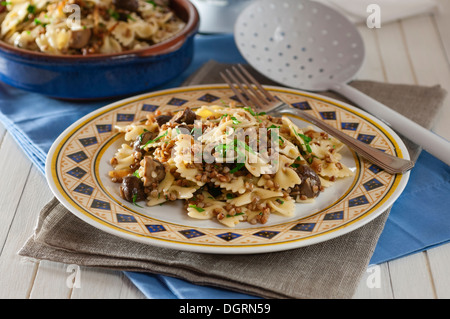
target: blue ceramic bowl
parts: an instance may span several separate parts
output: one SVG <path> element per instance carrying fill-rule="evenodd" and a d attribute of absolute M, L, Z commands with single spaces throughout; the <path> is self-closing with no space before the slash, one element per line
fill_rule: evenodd
<path fill-rule="evenodd" d="M 102 54 L 85 56 L 77 55 L 63 56 L 46 54 L 17 48 L 0 41 L 0 80 L 12 86 L 28 91 L 40 93 L 47 96 L 64 99 L 87 100 L 126 96 L 145 91 L 169 81 L 184 71 L 192 61 L 193 53 L 193 39 L 198 30 L 199 22 L 199 15 L 194 5 L 187 0 L 173 0 L 171 4 L 177 15 L 186 22 L 185 28 L 173 38 L 145 49 L 129 51 L 117 54 Z"/>

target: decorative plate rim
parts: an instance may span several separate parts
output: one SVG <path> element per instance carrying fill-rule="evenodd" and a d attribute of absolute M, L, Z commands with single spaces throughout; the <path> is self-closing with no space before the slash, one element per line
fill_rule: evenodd
<path fill-rule="evenodd" d="M 219 254 L 248 254 L 272 252 L 293 249 L 311 245 L 329 240 L 351 232 L 370 222 L 380 215 L 397 200 L 406 186 L 409 179 L 409 172 L 402 175 L 396 175 L 390 188 L 380 201 L 376 202 L 375 206 L 360 216 L 340 226 L 309 236 L 285 242 L 278 242 L 255 245 L 232 245 L 228 246 L 209 244 L 170 241 L 162 238 L 151 237 L 118 228 L 92 215 L 88 215 L 75 201 L 66 194 L 61 185 L 57 183 L 56 170 L 59 151 L 75 132 L 88 123 L 101 115 L 131 103 L 158 96 L 198 90 L 217 89 L 227 89 L 228 85 L 220 84 L 206 84 L 167 89 L 141 94 L 108 104 L 84 116 L 64 130 L 51 146 L 46 161 L 45 172 L 48 184 L 56 198 L 73 214 L 85 222 L 101 230 L 128 240 L 160 247 L 195 252 Z M 367 121 L 381 131 L 393 145 L 397 156 L 409 159 L 409 154 L 404 143 L 394 131 L 378 119 L 364 111 L 341 101 L 318 94 L 289 88 L 264 85 L 267 89 L 277 92 L 292 94 L 321 101 L 345 110 Z M 111 138 L 105 142 L 110 143 Z M 255 231 L 264 226 L 259 226 Z M 197 229 L 206 229 L 201 227 Z"/>

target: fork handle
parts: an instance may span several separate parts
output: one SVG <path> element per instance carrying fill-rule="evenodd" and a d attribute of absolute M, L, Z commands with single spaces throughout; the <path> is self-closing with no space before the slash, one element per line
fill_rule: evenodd
<path fill-rule="evenodd" d="M 406 137 L 448 165 L 450 165 L 450 142 L 429 130 L 426 129 L 415 122 L 407 118 L 379 102 L 354 88 L 346 84 L 336 85 L 332 89 L 346 97 L 387 124 L 399 133 Z"/>
<path fill-rule="evenodd" d="M 402 159 L 383 152 L 368 145 L 346 134 L 305 112 L 298 109 L 290 108 L 277 109 L 278 113 L 296 115 L 310 122 L 336 138 L 370 162 L 382 168 L 387 172 L 393 174 L 404 173 L 411 169 L 414 165 L 413 161 Z"/>

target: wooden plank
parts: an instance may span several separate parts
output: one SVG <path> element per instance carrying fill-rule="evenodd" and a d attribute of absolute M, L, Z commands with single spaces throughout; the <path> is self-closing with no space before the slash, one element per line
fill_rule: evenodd
<path fill-rule="evenodd" d="M 30 295 L 30 299 L 69 299 L 72 292 L 72 287 L 68 286 L 67 282 L 70 275 L 67 271 L 67 265 L 61 263 L 46 261 L 40 261 L 38 270 L 32 288 Z"/>
<path fill-rule="evenodd" d="M 387 263 L 383 263 L 383 264 L 370 267 L 367 270 L 364 274 L 360 283 L 352 299 L 392 299 L 393 295 L 391 287 L 389 268 Z"/>
<path fill-rule="evenodd" d="M 409 84 L 417 84 L 417 81 L 415 77 L 404 40 L 400 24 L 400 22 L 394 22 L 385 25 L 381 28 L 377 30 L 376 35 L 379 50 L 384 69 L 384 71 L 386 82 L 392 83 Z"/>
<path fill-rule="evenodd" d="M 26 241 L 32 234 L 37 220 L 39 211 L 35 208 L 44 206 L 51 197 L 50 191 L 46 191 L 47 188 L 45 178 L 41 175 L 37 169 L 33 168 L 29 176 L 26 181 L 22 196 L 15 211 L 14 217 L 11 221 L 10 226 L 0 259 L 0 272 L 5 275 L 0 276 L 0 287 L 7 287 L 9 288 L 0 290 L 0 298 L 27 298 L 31 289 L 32 282 L 38 267 L 38 263 L 28 261 L 16 254 Z M 27 169 L 30 163 L 26 162 L 21 164 Z"/>
<path fill-rule="evenodd" d="M 129 284 L 122 272 L 102 269 L 84 267 L 80 267 L 80 288 L 73 288 L 72 298 L 77 299 L 139 299 L 143 298 L 143 294 L 139 292 L 137 288 Z"/>
<path fill-rule="evenodd" d="M 409 19 L 402 22 L 406 42 L 409 47 L 416 47 L 418 48 L 410 53 L 411 62 L 416 72 L 419 84 L 428 85 L 439 84 L 450 93 L 450 66 L 448 57 L 442 43 L 448 41 L 448 29 L 446 35 L 447 39 L 441 39 L 442 33 L 439 33 L 434 20 L 434 16 L 424 16 L 419 19 L 420 23 L 415 22 Z M 446 296 L 450 295 L 450 286 L 441 284 L 447 282 L 450 275 L 450 267 L 442 268 L 442 264 L 448 263 L 448 256 L 443 253 L 450 249 L 446 247 L 439 250 L 440 253 L 433 251 L 438 248 L 427 251 L 426 255 L 428 259 L 428 263 L 430 268 L 434 286 L 436 290 L 435 293 L 437 297 Z M 444 103 L 443 110 L 434 131 L 444 137 L 450 140 L 450 127 L 447 120 L 450 119 L 450 100 L 448 97 Z M 441 18 L 450 19 L 450 7 L 446 5 L 441 8 L 440 14 Z"/>
<path fill-rule="evenodd" d="M 407 257 L 394 260 L 389 262 L 389 266 L 394 299 L 432 299 L 436 298 L 433 281 L 427 265 L 426 253 L 419 253 Z"/>
<path fill-rule="evenodd" d="M 365 60 L 360 70 L 357 75 L 356 79 L 361 80 L 370 80 L 383 82 L 386 81 L 386 78 L 383 64 L 381 59 L 380 52 L 377 40 L 377 29 L 368 29 L 365 25 L 361 25 L 357 27 L 363 39 L 366 53 Z"/>
<path fill-rule="evenodd" d="M 436 0 L 439 8 L 434 15 L 434 18 L 441 42 L 443 47 L 448 61 L 450 62 L 450 5 L 450 1 L 446 0 Z"/>
<path fill-rule="evenodd" d="M 450 299 L 450 272 L 449 268 L 450 262 L 450 244 L 447 244 L 431 249 L 427 251 L 429 262 L 430 271 L 434 280 L 434 284 L 437 298 L 442 299 Z"/>
<path fill-rule="evenodd" d="M 31 164 L 24 154 L 9 134 L 6 134 L 0 149 L 0 163 L 3 163 L 0 167 L 0 176 L 2 176 L 2 182 L 0 185 L 0 208 L 0 247 L 3 246 L 18 204 L 23 192 L 23 189 L 28 176 Z"/>
<path fill-rule="evenodd" d="M 440 85 L 450 93 L 450 68 L 441 40 L 434 23 L 432 15 L 424 15 L 415 18 L 405 19 L 401 23 L 405 38 L 405 42 L 407 46 L 413 68 L 416 75 L 418 84 L 423 85 Z M 444 103 L 444 107 L 434 130 L 438 134 L 450 140 L 450 127 L 447 120 L 450 119 L 450 100 L 448 97 Z"/>

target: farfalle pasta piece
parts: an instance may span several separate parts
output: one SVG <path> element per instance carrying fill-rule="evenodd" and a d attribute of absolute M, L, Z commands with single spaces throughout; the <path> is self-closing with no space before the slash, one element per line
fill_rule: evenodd
<path fill-rule="evenodd" d="M 232 216 L 225 216 L 224 218 L 220 219 L 218 219 L 219 222 L 224 225 L 231 228 L 234 227 L 242 221 L 244 220 L 245 216 L 242 212 L 241 214 L 237 214 Z"/>
<path fill-rule="evenodd" d="M 29 7 L 30 3 L 29 1 L 24 1 L 26 2 L 16 4 L 12 6 L 10 4 L 10 9 L 8 13 L 6 15 L 2 23 L 1 24 L 1 35 L 3 36 L 16 29 L 16 25 L 17 26 L 25 19 L 28 14 L 28 12 L 27 8 Z"/>
<path fill-rule="evenodd" d="M 149 196 L 147 205 L 152 206 L 179 199 L 186 201 L 186 208 L 188 216 L 195 219 L 212 219 L 227 227 L 234 227 L 245 220 L 252 224 L 268 222 L 271 214 L 275 214 L 289 218 L 295 216 L 295 203 L 308 203 L 313 201 L 323 189 L 332 186 L 336 178 L 343 178 L 350 175 L 351 170 L 340 161 L 341 157 L 339 150 L 342 145 L 332 138 L 309 127 L 301 130 L 290 119 L 269 117 L 262 113 L 258 113 L 249 108 L 236 108 L 231 103 L 230 107 L 214 105 L 201 107 L 195 111 L 194 116 L 191 110 L 185 109 L 182 114 L 191 115 L 179 123 L 177 115 L 170 114 L 172 118 L 164 124 L 144 127 L 137 122 L 118 129 L 122 131 L 126 140 L 130 143 L 146 130 L 151 130 L 152 138 L 147 145 L 136 150 L 135 158 L 145 158 L 138 164 L 134 160 L 134 165 L 147 167 L 144 162 L 150 158 L 160 167 L 163 162 L 166 175 L 156 182 L 149 180 L 143 183 Z M 122 147 L 122 154 L 130 156 L 130 148 Z M 274 138 L 272 129 L 280 129 Z M 272 143 L 267 143 L 270 134 Z M 150 133 L 145 134 L 147 140 Z"/>
<path fill-rule="evenodd" d="M 244 185 L 245 183 L 244 179 L 241 175 L 240 177 L 235 177 L 233 178 L 229 181 L 222 181 L 219 179 L 214 179 L 212 180 L 215 185 L 225 190 L 233 193 L 237 193 L 241 194 L 245 192 L 246 190 Z"/>
<path fill-rule="evenodd" d="M 225 205 L 225 203 L 220 201 L 215 200 L 209 193 L 204 191 L 202 193 L 204 200 L 203 199 L 204 206 L 202 207 L 198 207 L 195 205 L 188 205 L 187 209 L 188 213 L 188 214 L 191 218 L 200 219 L 211 219 L 215 217 L 214 210 L 217 209 L 222 209 Z"/>
<path fill-rule="evenodd" d="M 294 186 L 301 183 L 301 179 L 297 173 L 290 165 L 293 164 L 294 160 L 292 160 L 283 155 L 279 155 L 279 166 L 275 174 L 274 178 L 274 182 L 279 185 L 280 188 L 285 190 Z"/>
<path fill-rule="evenodd" d="M 134 123 L 124 126 L 115 125 L 116 130 L 120 132 L 125 134 L 124 137 L 125 141 L 135 141 L 137 137 L 147 131 L 153 131 L 157 128 L 157 124 L 153 124 L 147 125 L 140 123 Z"/>
<path fill-rule="evenodd" d="M 287 217 L 291 217 L 294 216 L 295 210 L 295 203 L 293 199 L 291 198 L 277 197 L 279 198 L 272 198 L 265 201 L 265 202 L 271 209 L 272 213 L 273 213 Z"/>
<path fill-rule="evenodd" d="M 174 148 L 174 155 L 173 159 L 178 173 L 184 178 L 195 183 L 199 186 L 203 186 L 205 183 L 195 177 L 200 174 L 199 170 L 195 167 L 194 162 L 194 157 L 192 153 L 192 149 L 194 142 L 192 136 L 186 134 L 182 134 L 177 136 Z"/>
<path fill-rule="evenodd" d="M 108 54 L 113 53 L 117 53 L 122 51 L 122 48 L 120 44 L 114 37 L 110 36 L 105 36 L 103 42 L 103 43 L 99 49 L 100 53 Z"/>
<path fill-rule="evenodd" d="M 114 154 L 113 162 L 113 166 L 115 170 L 129 169 L 131 165 L 133 165 L 135 161 L 134 158 L 134 151 L 132 147 L 130 145 L 126 144 L 122 144 L 120 149 Z"/>
<path fill-rule="evenodd" d="M 353 173 L 345 164 L 341 163 L 324 163 L 321 170 L 319 173 L 320 176 L 325 177 L 345 178 L 353 175 Z"/>
<path fill-rule="evenodd" d="M 111 33 L 118 42 L 123 46 L 129 46 L 135 39 L 135 32 L 133 28 L 126 22 L 122 21 L 119 21 L 114 27 L 111 32 Z"/>
<path fill-rule="evenodd" d="M 227 201 L 234 206 L 244 206 L 251 203 L 255 198 L 259 201 L 271 198 L 283 196 L 283 192 L 279 191 L 270 190 L 257 187 L 259 188 L 255 188 L 250 192 L 245 193 L 236 197 Z"/>

